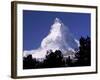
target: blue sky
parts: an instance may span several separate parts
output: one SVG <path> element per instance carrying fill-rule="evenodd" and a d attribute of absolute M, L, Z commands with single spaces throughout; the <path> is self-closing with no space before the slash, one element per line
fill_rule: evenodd
<path fill-rule="evenodd" d="M 55 12 L 39 11 L 23 10 L 23 50 L 28 50 L 37 49 L 40 45 L 43 38 L 47 36 L 50 30 L 51 25 L 53 24 L 54 20 L 56 17 L 60 18 L 60 21 L 61 19 L 63 23 L 67 26 L 74 36 L 74 37 L 78 39 L 82 36 L 87 37 L 85 36 L 90 36 L 91 32 L 90 34 L 90 30 L 91 24 L 90 26 L 91 15 L 88 13 L 76 13 L 60 12 Z"/>

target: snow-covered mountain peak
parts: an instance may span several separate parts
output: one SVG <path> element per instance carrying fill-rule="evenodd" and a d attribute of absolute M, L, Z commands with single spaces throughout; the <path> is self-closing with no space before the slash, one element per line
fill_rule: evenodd
<path fill-rule="evenodd" d="M 56 17 L 54 21 L 54 23 L 61 23 L 61 20 L 60 19 Z"/>
<path fill-rule="evenodd" d="M 43 39 L 41 42 L 41 44 L 39 48 L 35 50 L 28 51 L 24 51 L 24 55 L 28 53 L 28 54 L 32 54 L 32 57 L 35 58 L 45 58 L 46 52 L 49 50 L 56 51 L 54 50 L 59 50 L 65 55 L 67 55 L 67 52 L 69 56 L 69 52 L 72 53 L 74 53 L 74 49 L 77 49 L 79 46 L 79 42 L 78 44 L 79 41 L 75 38 L 74 37 L 70 31 L 69 31 L 68 27 L 64 25 L 62 21 L 58 18 L 55 18 L 53 25 L 51 27 L 49 34 L 44 38 Z"/>

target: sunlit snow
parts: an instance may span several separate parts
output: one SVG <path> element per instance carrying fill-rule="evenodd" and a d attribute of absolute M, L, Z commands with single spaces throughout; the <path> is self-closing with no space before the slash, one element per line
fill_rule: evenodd
<path fill-rule="evenodd" d="M 34 50 L 32 50 L 26 51 L 25 49 L 24 53 L 24 57 L 25 57 L 30 54 L 31 54 L 33 58 L 38 58 L 36 59 L 41 58 L 39 59 L 44 58 L 45 58 L 45 56 L 47 52 L 47 50 L 52 50 L 53 51 L 58 50 L 62 50 L 60 51 L 64 54 L 62 55 L 69 55 L 69 52 L 74 53 L 75 52 L 74 49 L 78 49 L 79 45 L 79 41 L 75 38 L 74 37 L 70 31 L 69 30 L 67 26 L 65 26 L 59 18 L 55 18 L 53 25 L 51 27 L 50 31 L 46 37 L 41 41 L 41 45 L 38 49 Z"/>

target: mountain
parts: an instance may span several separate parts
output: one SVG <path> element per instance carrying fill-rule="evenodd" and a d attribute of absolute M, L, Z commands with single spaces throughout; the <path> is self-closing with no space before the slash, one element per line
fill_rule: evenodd
<path fill-rule="evenodd" d="M 47 51 L 52 50 L 54 52 L 55 50 L 59 50 L 64 54 L 62 55 L 68 56 L 66 55 L 71 55 L 75 53 L 75 49 L 78 49 L 79 45 L 79 41 L 75 38 L 74 37 L 70 31 L 67 26 L 64 25 L 62 21 L 58 18 L 55 18 L 53 25 L 52 25 L 49 33 L 41 42 L 41 46 L 37 49 L 36 50 L 24 51 L 24 57 L 30 54 L 31 54 L 33 58 L 45 58 L 45 56 L 47 52 Z"/>

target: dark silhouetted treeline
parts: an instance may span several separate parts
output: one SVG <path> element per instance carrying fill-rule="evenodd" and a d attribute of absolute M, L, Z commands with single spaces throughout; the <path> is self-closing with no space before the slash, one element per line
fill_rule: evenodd
<path fill-rule="evenodd" d="M 75 64 L 78 66 L 90 66 L 91 64 L 91 42 L 90 37 L 85 38 L 81 37 L 80 40 L 80 44 L 79 51 L 75 54 L 77 55 L 75 55 L 78 60 L 77 61 Z"/>
<path fill-rule="evenodd" d="M 37 59 L 33 58 L 32 59 L 32 55 L 28 55 L 28 56 L 23 58 L 23 69 L 29 69 L 44 68 L 48 68 L 63 67 L 67 67 L 82 66 L 90 66 L 91 64 L 91 42 L 90 37 L 84 38 L 85 37 L 81 37 L 79 41 L 80 42 L 80 46 L 78 50 L 76 50 L 75 57 L 73 59 L 69 56 L 65 58 L 64 59 L 63 53 L 59 50 L 57 50 L 54 52 L 51 50 L 48 54 L 48 50 L 44 60 L 42 61 L 38 61 Z"/>

